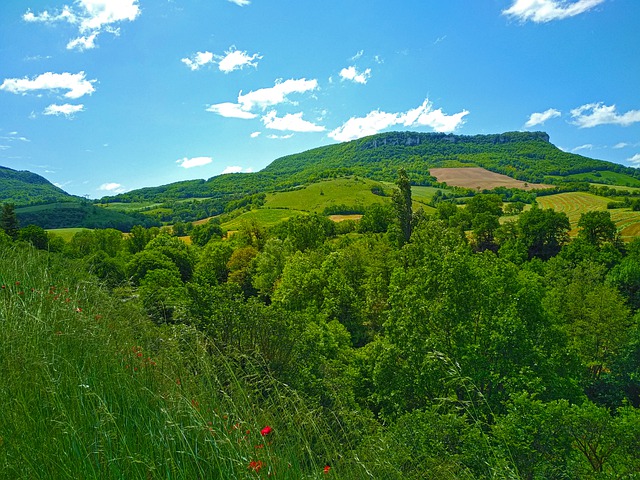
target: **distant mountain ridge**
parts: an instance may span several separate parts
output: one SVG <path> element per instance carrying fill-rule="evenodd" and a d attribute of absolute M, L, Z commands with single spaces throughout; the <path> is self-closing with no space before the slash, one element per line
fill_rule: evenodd
<path fill-rule="evenodd" d="M 378 181 L 394 181 L 399 167 L 405 168 L 414 184 L 428 185 L 435 181 L 429 174 L 429 168 L 448 166 L 479 166 L 532 183 L 542 183 L 548 175 L 565 175 L 595 170 L 623 171 L 633 176 L 635 169 L 601 160 L 597 160 L 562 151 L 550 143 L 549 135 L 544 132 L 508 132 L 496 134 L 470 136 L 440 133 L 386 132 L 347 142 L 319 147 L 303 152 L 278 158 L 259 172 L 220 175 L 204 180 L 183 181 L 157 187 L 148 187 L 101 199 L 107 202 L 153 201 L 158 202 L 189 198 L 232 198 L 267 191 L 280 190 L 314 182 L 326 178 L 348 175 L 358 175 Z"/>
<path fill-rule="evenodd" d="M 58 202 L 78 202 L 80 198 L 69 194 L 43 177 L 30 171 L 20 171 L 5 167 L 0 166 L 0 203 L 12 203 L 18 206 L 25 206 L 43 204 Z"/>

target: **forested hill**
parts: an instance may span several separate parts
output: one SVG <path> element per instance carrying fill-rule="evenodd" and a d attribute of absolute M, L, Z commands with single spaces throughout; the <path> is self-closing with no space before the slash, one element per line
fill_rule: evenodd
<path fill-rule="evenodd" d="M 348 142 L 321 147 L 277 159 L 258 173 L 220 175 L 209 179 L 180 182 L 162 186 L 140 189 L 113 197 L 105 197 L 102 201 L 120 201 L 125 202 L 149 200 L 158 201 L 198 197 L 224 198 L 282 189 L 315 182 L 321 179 L 347 175 L 356 175 L 377 180 L 394 181 L 399 167 L 405 168 L 414 184 L 430 185 L 434 180 L 429 174 L 430 167 L 477 166 L 531 183 L 550 182 L 548 176 L 561 176 L 594 171 L 613 171 L 635 176 L 640 175 L 635 169 L 562 151 L 551 143 L 545 132 L 509 132 L 500 134 L 467 136 L 438 133 L 388 132 Z"/>
<path fill-rule="evenodd" d="M 0 203 L 12 203 L 18 206 L 22 206 L 42 204 L 58 202 L 72 202 L 80 200 L 80 199 L 67 193 L 41 176 L 28 171 L 18 171 L 5 167 L 0 166 Z"/>

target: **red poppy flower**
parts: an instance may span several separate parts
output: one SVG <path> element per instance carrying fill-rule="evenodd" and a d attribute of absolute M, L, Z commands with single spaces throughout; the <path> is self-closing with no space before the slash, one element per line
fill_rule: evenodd
<path fill-rule="evenodd" d="M 251 461 L 248 466 L 247 468 L 256 472 L 258 472 L 264 467 L 264 463 L 263 462 L 259 460 L 260 461 Z"/>
<path fill-rule="evenodd" d="M 269 426 L 268 425 L 264 427 L 260 432 L 262 436 L 266 436 L 272 433 L 273 429 Z"/>
<path fill-rule="evenodd" d="M 326 465 L 323 470 L 324 475 L 325 474 L 328 474 L 331 468 L 329 465 Z"/>

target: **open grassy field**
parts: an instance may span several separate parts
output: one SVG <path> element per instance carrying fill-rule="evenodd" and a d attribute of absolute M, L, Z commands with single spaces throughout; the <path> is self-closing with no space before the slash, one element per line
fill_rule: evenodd
<path fill-rule="evenodd" d="M 550 188 L 550 185 L 528 183 L 520 181 L 504 175 L 495 173 L 479 167 L 469 167 L 467 168 L 432 168 L 429 173 L 440 182 L 445 182 L 450 186 L 456 186 L 465 188 L 482 190 L 487 189 L 492 189 L 497 187 L 516 188 L 527 190 Z"/>
<path fill-rule="evenodd" d="M 606 198 L 583 192 L 571 192 L 553 195 L 540 197 L 537 200 L 541 208 L 552 208 L 557 211 L 567 214 L 572 227 L 571 235 L 577 233 L 577 224 L 582 213 L 590 211 L 607 210 L 607 205 L 610 200 Z M 625 240 L 630 240 L 634 237 L 640 235 L 640 212 L 635 212 L 628 209 L 614 209 L 609 211 L 612 219 L 616 225 L 621 236 Z"/>
<path fill-rule="evenodd" d="M 631 187 L 640 187 L 640 180 L 626 174 L 609 171 L 599 171 L 597 172 L 589 172 L 569 175 L 562 177 L 553 177 L 556 178 L 560 178 L 578 181 L 582 181 L 591 183 L 606 184 L 613 187 L 613 183 L 620 188 Z"/>
<path fill-rule="evenodd" d="M 261 208 L 256 210 L 252 210 L 241 215 L 228 222 L 222 223 L 222 228 L 229 231 L 237 230 L 244 222 L 251 221 L 255 221 L 260 225 L 264 227 L 269 227 L 294 216 L 307 213 L 298 210 L 288 209 L 279 209 Z"/>
<path fill-rule="evenodd" d="M 365 207 L 374 203 L 390 202 L 390 197 L 382 197 L 371 192 L 372 187 L 378 187 L 390 194 L 393 188 L 392 184 L 386 184 L 371 180 L 353 177 L 346 177 L 312 184 L 297 190 L 285 192 L 279 192 L 267 194 L 265 208 L 274 208 L 299 209 L 302 204 L 307 212 L 320 213 L 327 207 L 334 205 L 360 206 Z"/>
<path fill-rule="evenodd" d="M 58 229 L 51 229 L 46 231 L 51 234 L 62 237 L 68 243 L 76 233 L 83 230 L 88 230 L 84 228 L 62 228 Z"/>

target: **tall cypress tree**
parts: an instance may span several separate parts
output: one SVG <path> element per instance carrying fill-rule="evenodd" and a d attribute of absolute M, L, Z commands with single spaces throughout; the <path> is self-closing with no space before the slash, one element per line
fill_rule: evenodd
<path fill-rule="evenodd" d="M 409 179 L 404 168 L 400 168 L 398 172 L 398 178 L 396 184 L 398 189 L 393 191 L 392 200 L 396 213 L 402 235 L 401 236 L 401 243 L 403 244 L 408 243 L 412 232 L 412 208 L 411 187 Z"/>
<path fill-rule="evenodd" d="M 15 211 L 15 205 L 10 203 L 3 204 L 2 213 L 0 220 L 0 228 L 6 232 L 11 238 L 15 240 L 18 236 L 19 230 L 19 225 Z"/>

